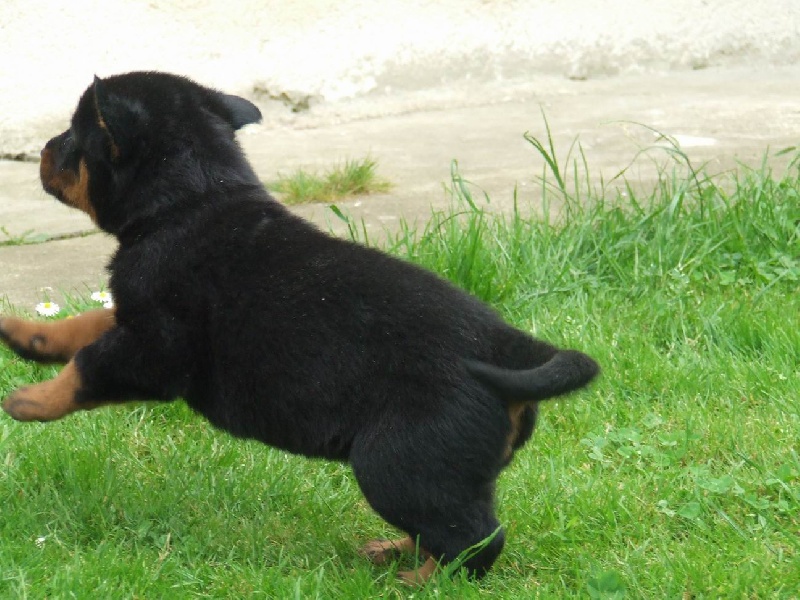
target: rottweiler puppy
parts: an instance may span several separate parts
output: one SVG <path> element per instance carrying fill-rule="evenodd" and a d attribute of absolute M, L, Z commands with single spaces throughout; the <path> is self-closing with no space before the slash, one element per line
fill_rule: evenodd
<path fill-rule="evenodd" d="M 267 193 L 235 140 L 235 130 L 261 119 L 259 109 L 245 99 L 210 89 L 182 77 L 156 72 L 135 72 L 95 80 L 82 95 L 68 130 L 48 141 L 42 152 L 40 171 L 43 188 L 62 202 L 88 213 L 98 226 L 120 241 L 108 268 L 116 309 L 92 311 L 71 319 L 43 324 L 9 317 L 0 320 L 0 334 L 9 346 L 28 359 L 67 363 L 54 379 L 17 390 L 6 398 L 2 408 L 14 419 L 50 421 L 79 410 L 140 399 L 170 401 L 181 398 L 218 428 L 298 454 L 348 462 L 370 506 L 408 537 L 396 542 L 373 541 L 361 551 L 377 564 L 400 552 L 420 551 L 426 560 L 419 569 L 400 574 L 408 582 L 424 582 L 439 566 L 459 558 L 472 576 L 483 576 L 499 555 L 505 539 L 493 507 L 495 480 L 514 454 L 533 434 L 538 402 L 582 388 L 599 372 L 595 361 L 579 351 L 558 349 L 506 324 L 489 307 L 428 271 L 375 250 L 327 235 L 288 211 Z"/>

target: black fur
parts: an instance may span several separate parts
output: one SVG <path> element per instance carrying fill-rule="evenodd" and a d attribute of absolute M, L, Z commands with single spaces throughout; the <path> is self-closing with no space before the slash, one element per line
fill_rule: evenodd
<path fill-rule="evenodd" d="M 519 448 L 532 433 L 537 401 L 585 386 L 598 371 L 594 361 L 577 351 L 561 351 L 505 324 L 491 309 L 433 274 L 375 250 L 330 237 L 294 215 L 267 194 L 234 138 L 234 130 L 261 117 L 247 100 L 212 91 L 183 78 L 160 73 L 132 73 L 96 81 L 81 98 L 70 130 L 54 140 L 65 165 L 84 159 L 90 174 L 90 199 L 100 226 L 118 238 L 121 245 L 109 265 L 118 325 L 75 356 L 83 384 L 80 400 L 173 399 L 181 397 L 219 428 L 299 454 L 349 462 L 370 505 L 390 523 L 418 539 L 421 547 L 446 562 L 499 529 L 493 510 L 494 482 L 509 458 L 509 403 L 527 402 L 512 447 Z M 487 546 L 465 564 L 473 574 L 484 574 L 504 546 L 501 529 Z"/>

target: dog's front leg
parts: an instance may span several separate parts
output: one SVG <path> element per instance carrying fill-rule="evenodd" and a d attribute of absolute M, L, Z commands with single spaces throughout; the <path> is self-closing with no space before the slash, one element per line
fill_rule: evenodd
<path fill-rule="evenodd" d="M 115 324 L 114 310 L 98 309 L 83 313 L 78 316 L 52 322 L 29 321 L 13 317 L 0 317 L 0 340 L 4 341 L 8 346 L 24 358 L 41 362 L 67 362 L 82 348 L 95 341 Z"/>
<path fill-rule="evenodd" d="M 80 401 L 80 392 L 82 388 L 82 379 L 73 359 L 71 360 L 55 378 L 35 385 L 22 388 L 11 394 L 3 403 L 2 409 L 15 419 L 21 421 L 49 421 L 58 419 L 78 410 L 94 408 L 100 405 L 100 402 Z"/>
<path fill-rule="evenodd" d="M 61 418 L 75 411 L 95 408 L 106 404 L 139 399 L 171 400 L 183 392 L 187 378 L 187 366 L 184 362 L 185 354 L 175 347 L 181 336 L 174 336 L 169 340 L 151 339 L 146 335 L 135 335 L 123 327 L 114 327 L 101 336 L 98 340 L 80 350 L 55 378 L 38 384 L 21 388 L 6 398 L 1 407 L 13 418 L 22 421 L 49 421 Z"/>

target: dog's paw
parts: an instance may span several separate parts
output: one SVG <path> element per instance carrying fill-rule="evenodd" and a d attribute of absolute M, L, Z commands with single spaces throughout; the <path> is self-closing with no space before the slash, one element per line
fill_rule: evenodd
<path fill-rule="evenodd" d="M 437 562 L 424 550 L 418 547 L 414 539 L 409 536 L 399 540 L 389 540 L 379 539 L 370 541 L 359 549 L 359 553 L 376 565 L 383 565 L 403 554 L 413 554 L 418 553 L 420 559 L 424 561 L 418 568 L 412 571 L 402 571 L 397 573 L 398 579 L 409 586 L 421 586 L 434 574 L 438 566 Z"/>
<path fill-rule="evenodd" d="M 397 573 L 398 579 L 405 584 L 410 586 L 417 587 L 423 586 L 438 570 L 438 563 L 432 558 L 428 558 L 423 564 L 413 571 L 402 571 Z"/>
<path fill-rule="evenodd" d="M 399 548 L 392 542 L 388 540 L 372 540 L 359 549 L 359 554 L 363 556 L 375 565 L 382 565 L 391 560 L 400 554 Z"/>
<path fill-rule="evenodd" d="M 414 554 L 417 550 L 415 541 L 410 537 L 406 537 L 399 540 L 391 540 L 379 539 L 373 540 L 367 543 L 359 549 L 359 554 L 363 556 L 375 565 L 382 565 L 396 558 L 402 554 Z M 427 558 L 427 554 L 424 550 L 420 549 L 420 555 Z"/>
<path fill-rule="evenodd" d="M 99 405 L 98 403 L 78 403 L 77 395 L 81 385 L 81 378 L 72 361 L 55 378 L 38 384 L 18 389 L 5 399 L 2 405 L 3 410 L 17 421 L 50 421 L 58 419 L 78 410 L 92 408 Z"/>
<path fill-rule="evenodd" d="M 34 399 L 28 397 L 28 388 L 21 388 L 5 399 L 2 404 L 2 409 L 14 419 L 20 421 L 40 421 L 49 420 L 43 417 L 46 412 L 41 404 Z"/>
<path fill-rule="evenodd" d="M 6 398 L 2 405 L 3 410 L 17 421 L 49 421 L 57 419 L 71 411 L 65 410 L 69 403 L 55 401 L 51 398 L 37 393 L 37 386 L 32 386 L 19 389 Z"/>
<path fill-rule="evenodd" d="M 25 320 L 14 317 L 0 317 L 0 339 L 14 351 L 23 358 L 40 362 L 59 362 L 67 360 L 69 356 L 64 356 L 62 352 L 55 348 L 48 334 L 48 324 Z"/>

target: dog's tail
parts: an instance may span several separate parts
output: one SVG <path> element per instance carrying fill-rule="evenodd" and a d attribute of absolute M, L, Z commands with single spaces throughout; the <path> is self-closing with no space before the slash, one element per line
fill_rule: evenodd
<path fill-rule="evenodd" d="M 479 381 L 496 392 L 508 404 L 535 402 L 566 394 L 586 386 L 600 371 L 598 364 L 591 358 L 581 352 L 573 350 L 560 350 L 548 361 L 537 367 L 524 370 L 515 370 L 503 368 L 477 361 L 466 360 L 465 365 L 469 373 Z"/>

